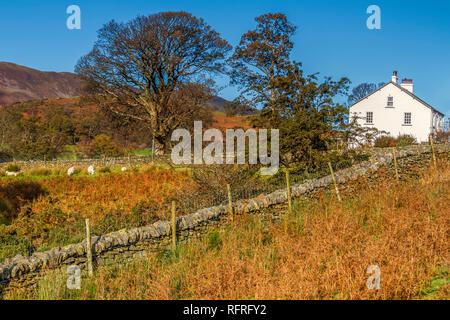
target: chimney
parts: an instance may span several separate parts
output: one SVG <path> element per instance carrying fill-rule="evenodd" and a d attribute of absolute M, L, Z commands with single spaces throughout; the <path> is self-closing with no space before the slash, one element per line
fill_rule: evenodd
<path fill-rule="evenodd" d="M 401 87 L 411 92 L 412 94 L 413 92 L 413 80 L 411 79 L 403 79 L 401 85 Z"/>
<path fill-rule="evenodd" d="M 393 73 L 392 80 L 390 80 L 396 84 L 398 83 L 398 80 L 397 71 L 394 71 Z"/>

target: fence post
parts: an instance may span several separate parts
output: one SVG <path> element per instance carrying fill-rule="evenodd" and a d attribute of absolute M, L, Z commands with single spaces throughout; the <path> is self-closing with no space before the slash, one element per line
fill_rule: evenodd
<path fill-rule="evenodd" d="M 286 181 L 288 206 L 289 213 L 293 212 L 292 211 L 292 205 L 291 194 L 290 179 L 290 175 L 289 168 L 286 168 Z"/>
<path fill-rule="evenodd" d="M 398 168 L 397 163 L 396 152 L 395 147 L 392 147 L 393 158 L 395 171 L 396 178 L 397 180 L 399 179 Z"/>
<path fill-rule="evenodd" d="M 433 134 L 431 133 L 429 137 L 430 138 L 430 142 L 432 153 L 433 164 L 435 169 L 437 168 L 437 165 L 435 153 L 433 141 Z"/>
<path fill-rule="evenodd" d="M 176 217 L 175 212 L 176 214 L 176 208 L 175 201 L 172 201 L 172 246 L 174 251 L 176 248 Z"/>
<path fill-rule="evenodd" d="M 285 232 L 287 232 L 287 227 L 288 215 L 291 214 L 292 212 L 292 205 L 291 194 L 290 179 L 290 175 L 289 168 L 286 167 L 285 169 L 286 177 L 287 197 L 288 203 L 288 214 L 287 216 L 286 214 L 284 229 L 285 227 Z"/>
<path fill-rule="evenodd" d="M 339 190 L 337 184 L 334 174 L 332 166 L 330 162 L 328 162 L 328 164 L 331 174 L 333 182 L 335 189 L 336 195 L 339 202 L 343 201 L 342 200 L 340 196 Z"/>
<path fill-rule="evenodd" d="M 234 219 L 233 214 L 232 199 L 231 192 L 231 188 L 229 184 L 227 184 L 227 188 L 228 200 L 229 213 L 231 217 L 231 221 L 235 220 Z"/>
<path fill-rule="evenodd" d="M 154 138 L 153 136 L 152 143 L 152 162 L 154 162 L 155 145 Z"/>
<path fill-rule="evenodd" d="M 87 246 L 87 264 L 89 278 L 90 277 L 94 276 L 93 275 L 92 254 L 91 239 L 90 231 L 90 228 L 89 219 L 85 219 L 86 228 Z"/>

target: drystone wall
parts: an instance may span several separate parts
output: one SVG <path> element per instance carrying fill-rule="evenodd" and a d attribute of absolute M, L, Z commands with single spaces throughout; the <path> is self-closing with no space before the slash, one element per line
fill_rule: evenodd
<path fill-rule="evenodd" d="M 54 169 L 75 167 L 76 168 L 86 168 L 91 165 L 95 167 L 125 166 L 130 167 L 150 163 L 163 164 L 167 165 L 170 158 L 166 156 L 132 156 L 128 157 L 105 158 L 89 159 L 67 160 L 54 160 L 48 161 L 38 160 L 20 161 L 0 163 L 0 170 L 4 170 L 9 164 L 13 163 L 18 165 L 23 170 L 33 169 L 37 168 Z"/>
<path fill-rule="evenodd" d="M 159 221 L 151 225 L 127 230 L 123 230 L 91 238 L 94 266 L 125 263 L 139 257 L 143 257 L 149 252 L 170 246 L 171 234 L 170 221 Z M 0 266 L 0 295 L 15 287 L 26 289 L 34 286 L 43 275 L 57 269 L 64 269 L 71 265 L 77 265 L 82 269 L 86 269 L 87 240 L 80 243 L 56 248 L 43 252 L 37 252 L 28 257 L 18 256 L 7 259 Z M 186 242 L 207 232 L 211 229 L 227 224 L 229 219 L 228 208 L 224 205 L 202 209 L 191 214 L 177 218 L 176 223 L 177 242 Z M 371 177 L 382 166 L 391 167 L 393 157 L 391 150 L 378 150 L 366 161 L 335 173 L 337 183 L 341 184 L 364 175 Z M 252 199 L 240 200 L 233 203 L 233 211 L 235 215 L 258 212 L 270 207 L 278 207 L 285 204 L 287 200 L 286 190 L 278 190 L 270 194 L 262 195 Z M 403 165 L 410 166 L 420 164 L 429 164 L 431 160 L 430 146 L 417 146 L 397 151 L 398 164 L 401 169 Z M 330 175 L 317 179 L 310 179 L 301 184 L 292 186 L 291 194 L 294 198 L 308 195 L 322 189 L 327 188 L 333 183 Z M 450 149 L 450 144 L 434 146 L 439 158 L 449 157 Z"/>

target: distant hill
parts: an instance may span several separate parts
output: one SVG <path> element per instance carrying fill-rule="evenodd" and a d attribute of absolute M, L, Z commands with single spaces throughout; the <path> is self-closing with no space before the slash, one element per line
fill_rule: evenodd
<path fill-rule="evenodd" d="M 82 93 L 82 81 L 80 77 L 75 74 L 66 72 L 56 73 L 58 72 L 45 72 L 30 68 L 7 62 L 0 62 L 0 105 L 7 105 L 21 101 L 34 100 L 52 98 L 68 98 L 78 96 Z"/>
<path fill-rule="evenodd" d="M 68 72 L 46 72 L 7 62 L 0 62 L 0 105 L 10 105 L 17 102 L 57 98 L 72 98 L 82 95 L 83 80 L 78 75 Z M 204 104 L 206 108 L 214 112 L 226 113 L 232 105 L 226 100 L 218 96 L 215 96 Z M 234 114 L 239 115 L 244 115 L 255 114 L 257 110 L 236 105 L 234 105 Z"/>
<path fill-rule="evenodd" d="M 212 111 L 216 111 L 218 112 L 225 113 L 226 112 L 225 107 L 228 101 L 220 97 L 216 96 L 214 96 L 211 100 L 205 103 L 205 107 Z"/>

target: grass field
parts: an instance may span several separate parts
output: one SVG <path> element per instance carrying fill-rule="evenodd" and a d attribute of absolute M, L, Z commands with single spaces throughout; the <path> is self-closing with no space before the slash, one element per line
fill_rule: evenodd
<path fill-rule="evenodd" d="M 189 187 L 191 182 L 188 170 L 174 170 L 160 167 L 146 166 L 121 172 L 120 168 L 111 167 L 102 174 L 101 167 L 92 177 L 82 172 L 71 177 L 66 176 L 64 169 L 57 175 L 53 172 L 46 176 L 33 171 L 26 172 L 24 176 L 11 178 L 3 177 L 0 181 L 0 259 L 17 254 L 28 254 L 29 248 L 40 251 L 76 242 L 83 238 L 83 222 L 85 218 L 90 218 L 94 233 L 100 234 L 118 230 L 129 225 L 136 226 L 140 223 L 150 223 L 168 212 L 161 210 L 160 205 L 183 193 L 184 189 Z"/>
<path fill-rule="evenodd" d="M 47 299 L 449 299 L 450 293 L 448 243 L 449 235 L 450 166 L 448 162 L 442 162 L 440 170 L 428 169 L 403 181 L 398 182 L 381 169 L 376 180 L 361 179 L 351 184 L 342 192 L 343 202 L 338 203 L 331 191 L 320 192 L 312 199 L 303 198 L 295 200 L 293 212 L 287 218 L 287 232 L 284 231 L 284 223 L 261 222 L 258 215 L 240 216 L 234 224 L 224 229 L 211 232 L 203 238 L 188 245 L 180 245 L 176 251 L 162 250 L 125 266 L 99 267 L 92 278 L 83 277 L 81 290 L 68 290 L 66 286 L 67 276 L 64 272 L 51 274 L 42 280 L 38 289 L 25 295 L 17 291 L 12 292 L 8 298 Z M 366 268 L 376 264 L 381 270 L 381 290 L 369 290 L 366 285 L 367 277 Z"/>

